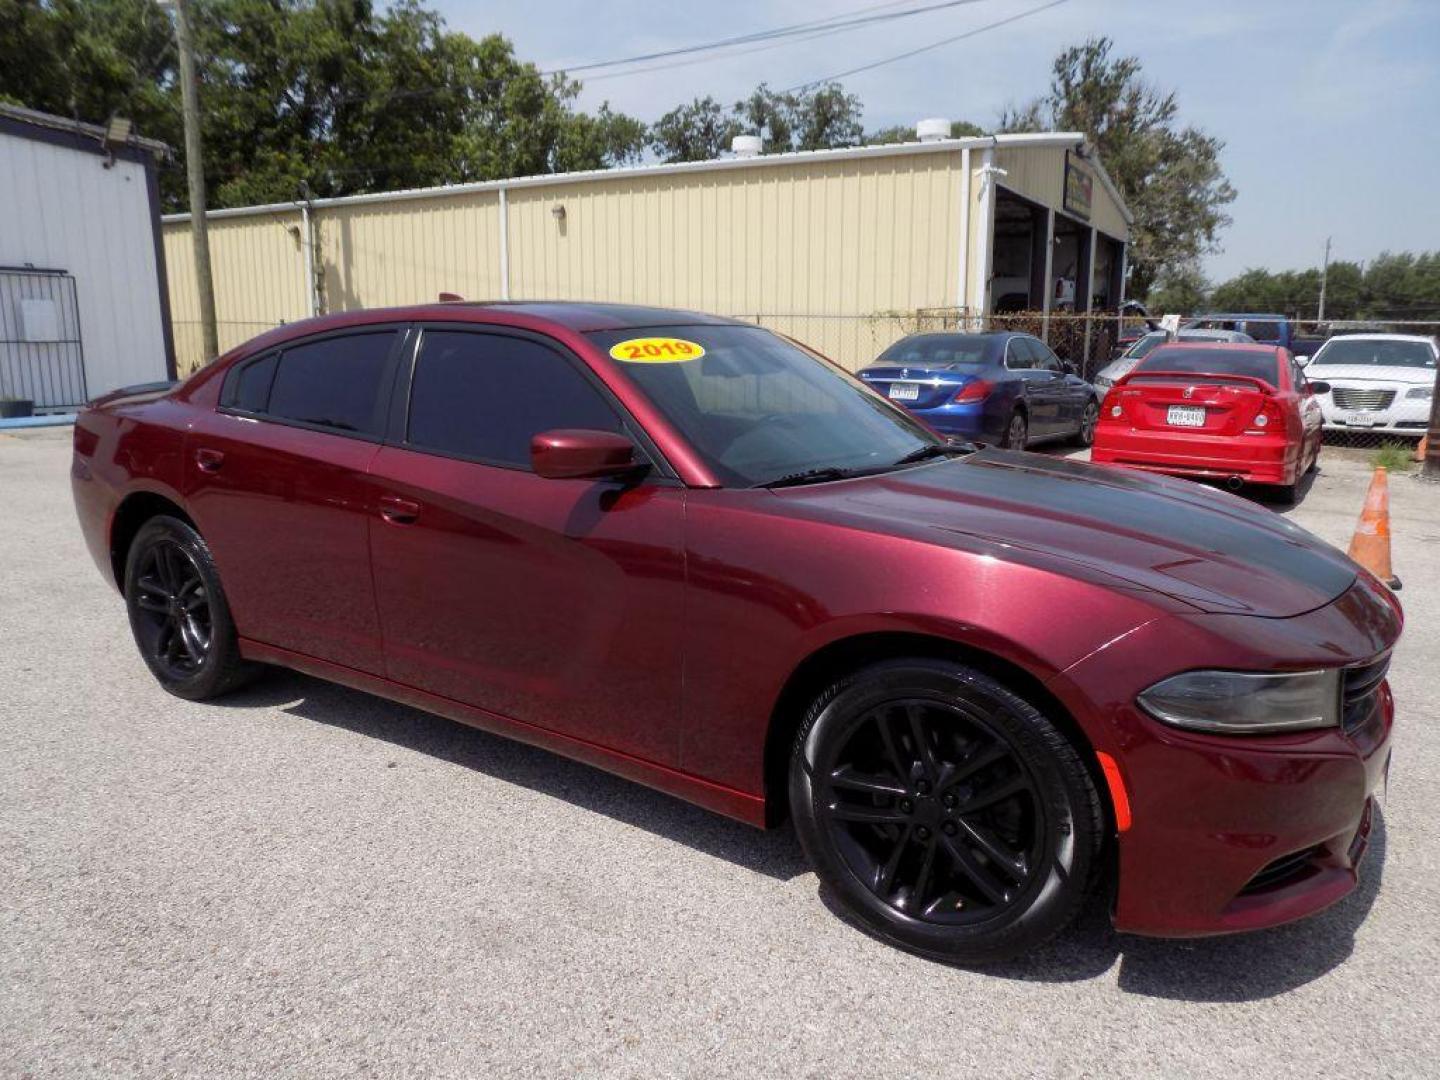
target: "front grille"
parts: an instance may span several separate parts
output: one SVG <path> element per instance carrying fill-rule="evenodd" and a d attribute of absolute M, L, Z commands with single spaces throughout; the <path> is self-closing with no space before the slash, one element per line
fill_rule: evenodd
<path fill-rule="evenodd" d="M 1342 728 L 1346 734 L 1351 734 L 1368 720 L 1374 708 L 1377 693 L 1388 672 L 1390 657 L 1387 655 L 1369 663 L 1344 669 L 1342 673 Z"/>
<path fill-rule="evenodd" d="M 1309 871 L 1313 860 L 1321 851 L 1321 845 L 1316 845 L 1297 852 L 1284 856 L 1271 862 L 1252 878 L 1240 891 L 1240 895 L 1247 895 L 1283 886 L 1292 882 Z"/>
<path fill-rule="evenodd" d="M 1338 408 L 1361 410 L 1371 409 L 1376 410 L 1389 408 L 1396 395 L 1395 389 L 1373 389 L 1337 386 L 1332 389 L 1331 394 L 1334 403 Z"/>

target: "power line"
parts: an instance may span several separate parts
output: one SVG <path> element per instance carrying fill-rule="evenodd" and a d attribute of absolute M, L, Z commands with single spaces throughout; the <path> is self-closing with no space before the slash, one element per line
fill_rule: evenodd
<path fill-rule="evenodd" d="M 546 71 L 541 74 L 566 74 L 649 61 L 803 34 L 825 27 L 829 29 L 848 29 L 896 20 L 939 10 L 974 4 L 985 0 L 942 0 L 935 3 L 898 12 L 876 13 L 897 5 L 891 2 L 858 9 L 851 12 L 705 43 L 636 55 L 620 59 L 595 62 Z"/>
<path fill-rule="evenodd" d="M 921 54 L 980 34 L 1009 24 L 1058 6 L 1068 0 L 1052 0 L 1040 6 L 948 38 L 902 53 L 851 69 L 787 88 L 780 93 L 798 92 L 864 72 Z"/>

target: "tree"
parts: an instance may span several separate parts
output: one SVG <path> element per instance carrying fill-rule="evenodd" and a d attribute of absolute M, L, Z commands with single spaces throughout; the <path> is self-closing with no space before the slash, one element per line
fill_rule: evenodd
<path fill-rule="evenodd" d="M 1054 60 L 1050 92 L 1035 101 L 1005 111 L 1000 124 L 1001 131 L 1068 130 L 1084 131 L 1135 217 L 1129 253 L 1130 277 L 1129 294 L 1144 298 L 1163 271 L 1174 271 L 1195 264 L 1202 255 L 1215 250 L 1217 233 L 1230 220 L 1224 209 L 1236 196 L 1218 161 L 1224 143 L 1191 126 L 1179 126 L 1176 95 L 1156 89 L 1144 82 L 1138 58 L 1111 56 L 1113 41 L 1102 36 L 1066 50 Z"/>
<path fill-rule="evenodd" d="M 546 76 L 516 57 L 511 42 L 496 34 L 477 39 L 447 29 L 442 19 L 417 0 L 399 0 L 378 12 L 369 0 L 196 0 L 194 18 L 202 86 L 207 183 L 214 206 L 296 199 L 304 189 L 325 196 L 600 167 L 638 160 L 644 148 L 644 125 L 603 105 L 591 115 L 574 106 L 581 84 L 562 75 Z M 152 0 L 0 0 L 0 94 L 35 108 L 102 122 L 115 112 L 132 117 L 142 133 L 165 140 L 180 153 L 178 94 L 171 26 Z M 182 169 L 162 173 L 162 199 L 170 209 L 185 207 Z"/>
<path fill-rule="evenodd" d="M 876 130 L 866 135 L 862 141 L 867 145 L 876 145 L 893 144 L 918 141 L 915 125 L 895 125 Z M 978 136 L 985 134 L 982 128 L 967 121 L 953 121 L 950 126 L 950 138 Z"/>
<path fill-rule="evenodd" d="M 1197 264 L 1169 267 L 1162 271 L 1147 299 L 1147 308 L 1153 314 L 1177 313 L 1182 314 L 1194 314 L 1203 311 L 1207 306 L 1208 282 Z"/>
<path fill-rule="evenodd" d="M 863 138 L 860 100 L 835 82 L 801 93 L 777 93 L 762 83 L 746 98 L 735 103 L 728 112 L 711 97 L 699 98 L 666 114 L 650 128 L 650 144 L 653 151 L 665 162 L 707 160 L 720 157 L 736 134 L 760 135 L 765 153 L 813 150 L 859 145 Z"/>
<path fill-rule="evenodd" d="M 1404 322 L 1440 319 L 1440 252 L 1414 254 L 1385 252 L 1365 266 L 1349 261 L 1333 261 L 1327 269 L 1325 318 Z M 1213 309 L 1243 312 L 1275 312 L 1306 320 L 1317 318 L 1321 274 L 1317 268 L 1276 272 L 1253 267 L 1216 287 L 1210 300 Z"/>
<path fill-rule="evenodd" d="M 741 131 L 739 122 L 710 96 L 677 107 L 664 115 L 650 127 L 650 147 L 664 162 L 677 162 L 713 160 L 729 149 L 732 138 Z"/>

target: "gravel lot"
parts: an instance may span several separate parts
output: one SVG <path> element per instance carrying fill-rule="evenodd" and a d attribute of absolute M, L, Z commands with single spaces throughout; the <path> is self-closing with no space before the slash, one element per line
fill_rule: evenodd
<path fill-rule="evenodd" d="M 582 766 L 386 702 L 296 675 L 279 674 L 221 704 L 191 705 L 163 694 L 134 653 L 121 604 L 89 563 L 70 508 L 68 431 L 0 437 L 0 1075 L 174 1076 L 785 1075 L 988 1073 L 999 1076 L 1434 1076 L 1440 1048 L 1440 851 L 1435 796 L 1440 787 L 1440 710 L 1434 690 L 1440 632 L 1440 491 L 1405 477 L 1391 481 L 1396 564 L 1410 621 L 1391 677 L 1402 709 L 1389 797 L 1361 890 L 1333 910 L 1299 925 L 1240 938 L 1168 943 L 1115 935 L 1099 909 L 1045 954 L 978 973 L 931 964 L 875 943 L 829 911 L 788 830 L 763 834 Z M 1322 474 L 1292 516 L 1332 542 L 1347 543 L 1370 475 L 1364 461 L 1327 451 Z"/>

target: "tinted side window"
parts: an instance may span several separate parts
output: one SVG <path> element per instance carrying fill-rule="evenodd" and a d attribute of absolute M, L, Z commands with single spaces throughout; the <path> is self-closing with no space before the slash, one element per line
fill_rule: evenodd
<path fill-rule="evenodd" d="M 383 382 L 396 331 L 332 337 L 286 349 L 281 355 L 266 411 L 275 418 L 320 425 L 344 432 L 377 435 L 383 431 Z"/>
<path fill-rule="evenodd" d="M 1061 365 L 1058 359 L 1048 348 L 1045 344 L 1037 339 L 1026 339 L 1026 344 L 1035 368 L 1056 372 L 1061 372 Z"/>
<path fill-rule="evenodd" d="M 240 364 L 228 373 L 222 396 L 222 404 L 227 407 L 249 412 L 263 412 L 266 408 L 279 354 L 273 353 L 266 356 Z"/>
<path fill-rule="evenodd" d="M 413 376 L 407 442 L 413 446 L 509 466 L 529 468 L 531 436 L 558 427 L 621 431 L 621 421 L 597 388 L 557 351 L 527 339 L 469 332 L 425 331 Z"/>
<path fill-rule="evenodd" d="M 1247 321 L 1242 330 L 1257 342 L 1272 341 L 1279 341 L 1281 337 L 1281 323 L 1274 321 Z"/>
<path fill-rule="evenodd" d="M 1023 338 L 1011 338 L 1006 347 L 1005 367 L 1010 370 L 1022 370 L 1031 368 L 1033 361 Z"/>

